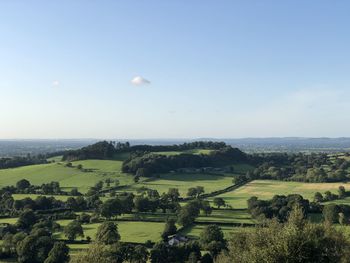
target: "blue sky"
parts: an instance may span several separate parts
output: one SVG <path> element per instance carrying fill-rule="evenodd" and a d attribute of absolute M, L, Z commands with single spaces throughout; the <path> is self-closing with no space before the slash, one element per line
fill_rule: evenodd
<path fill-rule="evenodd" d="M 166 138 L 306 136 L 310 137 L 325 136 L 349 136 L 350 128 L 349 101 L 350 95 L 350 15 L 350 3 L 346 1 L 221 1 L 189 0 L 163 1 L 144 0 L 134 1 L 28 1 L 6 0 L 0 2 L 0 138 Z M 149 80 L 149 84 L 133 85 L 130 81 L 137 75 Z"/>

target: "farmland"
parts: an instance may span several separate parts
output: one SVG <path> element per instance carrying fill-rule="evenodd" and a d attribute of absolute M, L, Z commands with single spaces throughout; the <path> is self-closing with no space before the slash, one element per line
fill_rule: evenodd
<path fill-rule="evenodd" d="M 171 235 L 164 236 L 165 226 L 172 222 L 177 229 L 175 233 L 197 241 L 201 233 L 211 225 L 219 226 L 226 239 L 238 232 L 250 231 L 262 221 L 247 208 L 247 200 L 254 195 L 262 200 L 269 200 L 276 195 L 299 194 L 312 201 L 316 192 L 323 192 L 329 191 L 337 195 L 340 185 L 348 190 L 350 184 L 341 182 L 333 183 L 317 183 L 259 179 L 252 180 L 248 175 L 254 173 L 257 169 L 253 162 L 247 162 L 243 154 L 238 150 L 227 148 L 219 153 L 209 149 L 198 149 L 178 151 L 154 151 L 157 155 L 137 153 L 133 155 L 127 152 L 111 153 L 110 159 L 85 159 L 76 161 L 74 152 L 68 155 L 69 160 L 62 161 L 60 156 L 49 158 L 50 163 L 25 166 L 0 170 L 0 187 L 14 186 L 11 190 L 16 209 L 23 209 L 19 212 L 12 210 L 0 219 L 0 223 L 18 225 L 20 214 L 28 208 L 36 210 L 40 218 L 44 218 L 48 215 L 61 226 L 52 227 L 52 239 L 66 242 L 71 249 L 70 254 L 74 256 L 81 250 L 88 249 L 89 243 L 95 241 L 98 227 L 108 222 L 116 223 L 123 244 L 148 246 L 160 242 L 163 238 L 167 240 Z M 79 224 L 85 236 L 69 239 L 63 232 L 72 224 Z M 322 166 L 325 172 L 332 176 L 336 166 L 341 164 L 336 156 L 331 156 Z M 323 221 L 323 214 L 319 211 L 307 214 L 311 222 L 319 223 Z M 274 167 L 270 169 L 264 166 L 262 173 L 273 177 L 277 170 L 284 171 L 285 165 L 278 168 Z M 50 185 L 51 182 L 59 182 L 58 190 L 46 189 L 44 183 Z M 330 201 L 337 204 L 350 203 L 350 197 Z M 226 203 L 220 206 L 213 202 L 215 198 L 222 198 Z M 189 222 L 179 220 L 186 209 L 192 209 L 183 214 Z M 226 157 L 231 155 L 244 161 L 238 162 Z M 135 170 L 124 170 L 127 163 Z M 70 192 L 74 187 L 83 194 Z M 31 185 L 25 182 L 17 183 L 23 179 L 27 179 Z M 149 173 L 139 173 L 140 168 L 143 172 L 149 168 Z M 311 179 L 316 178 L 317 174 L 313 173 Z M 47 199 L 39 196 L 54 197 Z M 199 194 L 190 193 L 199 190 Z M 179 155 L 186 152 L 190 155 Z M 78 151 L 79 156 L 85 154 Z M 79 206 L 77 199 L 80 194 Z M 180 165 L 186 165 L 183 170 Z M 6 204 L 12 204 L 10 199 Z M 103 155 L 107 151 L 101 151 Z M 194 163 L 193 167 L 188 165 Z"/>
<path fill-rule="evenodd" d="M 73 167 L 65 167 L 65 163 L 56 162 L 54 163 L 35 165 L 25 166 L 17 168 L 7 169 L 0 170 L 0 186 L 2 187 L 10 185 L 14 185 L 21 179 L 28 179 L 32 184 L 37 185 L 54 181 L 59 182 L 64 190 L 68 190 L 74 187 L 78 188 L 78 190 L 84 193 L 92 186 L 101 180 L 104 180 L 108 178 L 117 179 L 120 181 L 120 185 L 132 183 L 132 177 L 121 173 L 121 161 L 109 160 L 88 160 L 84 161 L 73 162 Z M 86 173 L 74 167 L 74 166 L 81 164 L 85 169 L 92 169 Z"/>
<path fill-rule="evenodd" d="M 285 182 L 273 180 L 255 180 L 247 184 L 232 192 L 230 192 L 217 196 L 221 197 L 229 204 L 234 208 L 239 208 L 239 209 L 247 207 L 247 201 L 250 197 L 255 196 L 261 199 L 271 199 L 275 195 L 299 194 L 303 196 L 304 198 L 312 200 L 315 193 L 318 192 L 324 193 L 326 191 L 331 191 L 336 193 L 338 189 L 341 185 L 348 189 L 350 188 L 350 184 L 344 183 L 309 183 L 289 182 Z M 345 200 L 338 200 L 339 202 L 343 202 Z"/>

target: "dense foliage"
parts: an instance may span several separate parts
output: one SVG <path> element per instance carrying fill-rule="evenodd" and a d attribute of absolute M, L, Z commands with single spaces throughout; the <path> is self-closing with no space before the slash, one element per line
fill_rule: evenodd
<path fill-rule="evenodd" d="M 349 241 L 342 232 L 327 224 L 313 224 L 304 218 L 304 214 L 300 208 L 293 210 L 286 223 L 279 223 L 276 221 L 271 221 L 264 227 L 257 227 L 251 231 L 244 231 L 235 234 L 233 238 L 228 241 L 228 252 L 224 252 L 215 262 L 222 263 L 236 262 L 245 263 L 254 263 L 267 262 L 271 263 L 288 262 L 319 262 L 317 263 L 330 262 L 338 263 L 341 262 L 349 262 L 350 252 L 350 245 Z"/>
<path fill-rule="evenodd" d="M 314 210 L 315 211 L 320 212 L 320 208 L 315 204 L 310 204 L 309 200 L 304 199 L 301 195 L 297 194 L 287 195 L 289 196 L 280 195 L 276 195 L 270 200 L 260 200 L 256 197 L 251 197 L 248 201 L 248 210 L 251 214 L 253 218 L 260 219 L 266 219 L 276 218 L 278 221 L 283 222 L 287 220 L 289 214 L 296 205 L 300 207 L 305 217 L 310 210 Z"/>
<path fill-rule="evenodd" d="M 132 173 L 139 176 L 144 176 L 146 177 L 151 176 L 157 173 L 164 173 L 183 168 L 192 168 L 215 167 L 237 163 L 239 163 L 247 161 L 247 155 L 238 149 L 227 146 L 226 147 L 213 151 L 208 154 L 198 154 L 200 155 L 189 154 L 169 155 L 171 156 L 150 153 L 148 154 L 133 155 L 128 159 L 123 162 L 122 171 L 128 173 Z"/>
<path fill-rule="evenodd" d="M 30 165 L 47 163 L 45 156 L 40 155 L 33 157 L 29 155 L 25 157 L 16 157 L 0 158 L 0 169 L 13 168 L 17 167 Z"/>

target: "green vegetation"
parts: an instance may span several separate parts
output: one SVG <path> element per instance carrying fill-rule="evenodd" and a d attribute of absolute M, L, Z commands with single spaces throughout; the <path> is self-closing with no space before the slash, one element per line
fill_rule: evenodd
<path fill-rule="evenodd" d="M 115 179 L 119 179 L 120 185 L 124 185 L 133 183 L 132 176 L 121 173 L 121 161 L 107 160 L 87 160 L 83 161 L 73 162 L 73 167 L 69 167 L 65 166 L 65 163 L 56 163 L 33 165 L 10 169 L 6 169 L 0 170 L 0 187 L 14 185 L 21 179 L 28 179 L 33 185 L 38 185 L 55 181 L 59 182 L 61 186 L 65 191 L 76 187 L 81 192 L 87 192 L 88 188 L 94 185 L 101 180 L 104 180 L 108 178 Z M 91 169 L 85 172 L 74 167 L 81 164 L 84 169 Z"/>
<path fill-rule="evenodd" d="M 161 240 L 161 235 L 164 229 L 165 223 L 150 222 L 120 221 L 114 221 L 118 226 L 118 230 L 121 237 L 121 241 L 126 242 L 144 243 L 148 240 L 157 241 Z M 88 224 L 82 225 L 85 237 L 89 236 L 94 240 L 98 227 L 102 224 L 98 223 Z M 63 227 L 67 226 L 73 220 L 58 220 L 57 222 Z M 66 239 L 63 234 L 64 233 L 60 232 L 56 234 L 56 238 L 62 240 Z M 76 240 L 80 240 L 79 238 Z M 82 238 L 83 240 L 86 238 Z"/>
<path fill-rule="evenodd" d="M 235 208 L 241 209 L 242 208 L 247 208 L 247 201 L 250 197 L 255 196 L 261 199 L 265 200 L 270 199 L 275 195 L 285 195 L 297 193 L 301 195 L 307 199 L 313 200 L 314 195 L 317 191 L 323 193 L 327 191 L 331 191 L 337 193 L 340 185 L 344 185 L 346 189 L 350 189 L 350 184 L 349 186 L 345 183 L 310 183 L 275 181 L 277 180 L 255 180 L 241 187 L 234 191 L 223 194 L 218 196 L 223 198 L 225 202 Z"/>
<path fill-rule="evenodd" d="M 45 164 L 28 165 L 9 169 L 0 169 L 0 217 L 1 231 L 0 256 L 7 258 L 16 258 L 21 262 L 45 263 L 68 260 L 68 248 L 74 262 L 109 262 L 114 258 L 135 262 L 186 262 L 210 261 L 227 248 L 227 241 L 233 236 L 239 238 L 243 235 L 256 232 L 257 227 L 275 217 L 282 225 L 287 219 L 289 214 L 296 206 L 302 207 L 306 218 L 317 225 L 326 220 L 329 224 L 342 225 L 344 234 L 350 232 L 350 206 L 342 205 L 350 202 L 350 185 L 346 182 L 348 163 L 338 155 L 287 155 L 281 154 L 249 155 L 222 143 L 197 143 L 167 146 L 131 146 L 126 143 L 102 142 L 79 150 L 60 153 L 66 161 L 61 161 L 59 156 L 49 158 Z M 302 182 L 287 181 L 296 179 Z M 232 253 L 230 244 L 228 253 Z M 34 250 L 41 252 L 29 253 Z M 338 182 L 325 182 L 330 180 Z"/>

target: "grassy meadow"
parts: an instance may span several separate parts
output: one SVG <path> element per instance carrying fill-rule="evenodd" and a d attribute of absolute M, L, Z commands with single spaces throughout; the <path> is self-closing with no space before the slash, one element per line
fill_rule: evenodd
<path fill-rule="evenodd" d="M 161 222 L 147 222 L 125 221 L 115 221 L 118 226 L 118 230 L 121 236 L 121 241 L 126 242 L 144 243 L 149 240 L 156 242 L 161 240 L 161 234 L 164 229 L 165 223 Z M 77 240 L 84 239 L 89 236 L 94 240 L 98 228 L 101 223 L 95 223 L 93 224 L 84 224 L 83 227 L 85 238 L 77 238 Z M 58 220 L 57 222 L 63 227 L 70 223 L 73 220 Z M 55 238 L 60 239 L 66 239 L 63 233 L 59 232 L 60 233 L 55 233 Z"/>
<path fill-rule="evenodd" d="M 271 199 L 275 195 L 279 195 L 298 194 L 302 195 L 305 199 L 313 200 L 314 192 L 319 192 L 323 193 L 328 190 L 332 192 L 336 193 L 339 187 L 339 186 L 343 185 L 345 188 L 350 190 L 350 184 L 346 183 L 309 183 L 293 182 L 289 182 L 270 180 L 255 180 L 251 182 L 237 189 L 237 190 L 220 195 L 217 197 L 222 197 L 226 202 L 228 204 L 235 208 L 239 209 L 243 208 L 247 208 L 247 201 L 250 197 L 255 196 L 261 199 Z M 344 200 L 337 200 L 343 203 Z"/>
<path fill-rule="evenodd" d="M 34 185 L 39 185 L 53 181 L 59 182 L 63 190 L 69 190 L 75 187 L 80 191 L 84 193 L 92 186 L 101 180 L 104 180 L 108 178 L 120 180 L 120 185 L 133 184 L 133 176 L 121 173 L 121 161 L 111 160 L 87 160 L 83 161 L 72 162 L 73 167 L 66 167 L 64 162 L 57 162 L 46 164 L 32 165 L 9 169 L 4 169 L 0 170 L 0 187 L 11 185 L 15 185 L 18 180 L 27 179 Z M 79 164 L 83 165 L 83 169 L 90 169 L 90 171 L 84 172 L 74 167 Z"/>

